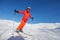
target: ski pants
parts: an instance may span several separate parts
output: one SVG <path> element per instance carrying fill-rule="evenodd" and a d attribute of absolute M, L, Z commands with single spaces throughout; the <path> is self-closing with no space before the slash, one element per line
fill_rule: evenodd
<path fill-rule="evenodd" d="M 20 25 L 19 23 L 19 27 L 18 25 L 17 30 L 19 30 L 23 28 L 27 21 L 22 20 L 21 23 Z"/>

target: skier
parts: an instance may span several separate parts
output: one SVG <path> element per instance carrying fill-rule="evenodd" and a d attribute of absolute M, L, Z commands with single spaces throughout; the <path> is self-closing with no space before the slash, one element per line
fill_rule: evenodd
<path fill-rule="evenodd" d="M 32 20 L 35 19 L 31 16 L 30 12 L 31 8 L 29 7 L 26 8 L 28 9 L 21 11 L 23 10 L 19 10 L 19 11 L 15 9 L 14 12 L 19 14 L 23 14 L 24 15 L 22 19 L 21 24 L 20 23 L 16 30 L 16 32 L 20 32 L 18 31 L 23 32 L 23 30 L 22 30 L 24 26 L 28 20 L 29 16 Z"/>

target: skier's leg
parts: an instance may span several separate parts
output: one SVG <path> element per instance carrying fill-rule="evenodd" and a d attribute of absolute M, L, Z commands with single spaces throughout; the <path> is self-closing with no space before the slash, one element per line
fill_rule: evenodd
<path fill-rule="evenodd" d="M 18 26 L 17 30 L 20 30 L 22 33 L 22 29 L 26 23 L 26 22 L 23 21 L 25 20 L 22 20 L 20 25 Z"/>

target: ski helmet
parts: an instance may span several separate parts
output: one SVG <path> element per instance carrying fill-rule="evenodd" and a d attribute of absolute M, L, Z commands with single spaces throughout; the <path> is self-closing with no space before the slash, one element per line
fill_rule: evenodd
<path fill-rule="evenodd" d="M 30 5 L 29 7 L 26 8 L 31 9 Z"/>

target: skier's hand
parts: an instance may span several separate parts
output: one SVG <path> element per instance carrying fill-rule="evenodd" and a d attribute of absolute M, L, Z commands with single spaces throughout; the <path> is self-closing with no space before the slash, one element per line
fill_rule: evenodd
<path fill-rule="evenodd" d="M 34 19 L 32 16 L 32 21 Z"/>
<path fill-rule="evenodd" d="M 17 13 L 19 12 L 15 9 L 14 12 Z"/>

